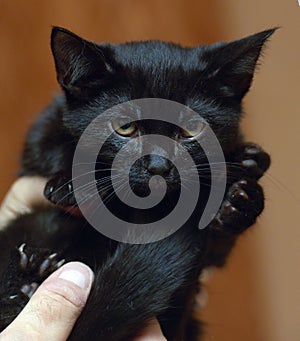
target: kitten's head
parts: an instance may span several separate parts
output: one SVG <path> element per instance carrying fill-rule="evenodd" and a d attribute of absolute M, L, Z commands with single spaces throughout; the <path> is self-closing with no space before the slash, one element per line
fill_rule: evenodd
<path fill-rule="evenodd" d="M 67 109 L 63 117 L 64 124 L 73 136 L 79 137 L 90 122 L 101 113 L 118 104 L 140 98 L 163 98 L 183 104 L 203 117 L 214 131 L 225 153 L 231 150 L 236 144 L 239 138 L 239 123 L 242 111 L 241 102 L 250 87 L 257 62 L 264 44 L 274 31 L 274 29 L 264 31 L 236 41 L 192 48 L 184 48 L 179 45 L 157 41 L 134 42 L 123 44 L 97 44 L 87 41 L 64 29 L 55 27 L 52 32 L 51 45 L 55 61 L 58 81 L 65 93 Z M 206 159 L 193 137 L 200 134 L 203 126 L 201 121 L 187 122 L 184 129 L 162 122 L 147 120 L 121 126 L 117 129 L 112 129 L 112 134 L 108 142 L 108 147 L 103 152 L 102 159 L 107 162 L 112 160 L 118 150 L 129 140 L 140 135 L 153 134 L 161 134 L 171 138 L 178 142 L 192 154 L 196 164 L 206 163 Z M 142 193 L 146 193 L 148 180 L 154 174 L 163 175 L 171 187 L 181 185 L 178 175 L 171 162 L 158 155 L 154 150 L 160 146 L 153 146 L 153 152 L 142 158 L 132 168 L 133 180 Z M 142 147 L 137 143 L 131 147 L 130 153 L 138 153 Z M 174 147 L 174 158 L 179 157 L 178 152 Z"/>

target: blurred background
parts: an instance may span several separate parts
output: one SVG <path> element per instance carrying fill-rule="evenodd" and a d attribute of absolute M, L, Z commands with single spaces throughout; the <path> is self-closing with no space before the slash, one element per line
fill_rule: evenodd
<path fill-rule="evenodd" d="M 0 178 L 0 198 L 1 200 L 16 176 L 20 151 L 28 127 L 38 112 L 48 103 L 59 88 L 56 83 L 54 68 L 49 46 L 49 38 L 52 25 L 63 26 L 91 40 L 98 41 L 121 42 L 133 40 L 158 39 L 177 42 L 187 46 L 224 40 L 233 40 L 277 25 L 282 27 L 271 39 L 265 52 L 260 70 L 256 75 L 253 88 L 245 100 L 246 116 L 243 122 L 244 131 L 247 139 L 260 143 L 272 156 L 273 163 L 269 172 L 262 181 L 266 192 L 266 210 L 254 228 L 241 238 L 225 269 L 218 270 L 207 284 L 208 304 L 200 315 L 206 323 L 206 340 L 227 341 L 300 341 L 300 335 L 300 204 L 300 182 L 299 178 L 300 154 L 300 118 L 300 9 L 297 0 L 253 0 L 249 1 L 223 0 L 202 1 L 196 0 L 54 0 L 50 1 L 28 0 L 0 0 Z"/>

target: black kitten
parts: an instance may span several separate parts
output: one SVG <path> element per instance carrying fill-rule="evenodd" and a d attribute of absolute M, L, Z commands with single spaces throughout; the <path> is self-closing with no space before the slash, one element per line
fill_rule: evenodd
<path fill-rule="evenodd" d="M 40 116 L 29 132 L 22 158 L 21 175 L 40 175 L 49 178 L 45 191 L 46 197 L 53 203 L 77 208 L 72 186 L 72 164 L 75 148 L 82 133 L 93 119 L 115 105 L 139 98 L 161 98 L 181 103 L 198 113 L 207 121 L 217 137 L 224 152 L 227 169 L 226 191 L 221 208 L 206 229 L 198 229 L 199 220 L 207 199 L 211 179 L 206 157 L 200 147 L 192 138 L 200 132 L 198 125 L 190 126 L 185 129 L 152 120 L 139 121 L 117 127 L 98 156 L 95 172 L 99 192 L 110 207 L 134 223 L 159 218 L 170 210 L 180 191 L 180 180 L 173 164 L 153 151 L 136 162 L 130 171 L 130 185 L 137 195 L 144 197 L 149 194 L 149 180 L 154 175 L 163 175 L 168 186 L 167 198 L 158 209 L 142 215 L 120 207 L 120 201 L 113 195 L 109 168 L 116 154 L 127 140 L 139 135 L 160 134 L 175 140 L 193 157 L 200 178 L 206 180 L 194 213 L 180 229 L 168 237 L 154 243 L 133 245 L 114 241 L 100 234 L 83 218 L 68 214 L 53 208 L 21 216 L 0 233 L 0 267 L 2 271 L 0 299 L 0 327 L 5 328 L 20 311 L 39 284 L 62 263 L 59 259 L 84 261 L 95 271 L 95 282 L 87 304 L 72 333 L 69 340 L 129 340 L 139 332 L 151 317 L 157 316 L 167 340 L 197 340 L 201 335 L 200 327 L 192 317 L 194 298 L 198 290 L 198 277 L 203 268 L 211 265 L 222 266 L 240 233 L 253 224 L 264 207 L 263 191 L 257 181 L 269 167 L 270 158 L 258 145 L 244 142 L 239 127 L 242 112 L 241 103 L 251 84 L 255 67 L 263 46 L 274 30 L 265 31 L 237 41 L 193 48 L 183 48 L 177 45 L 158 41 L 135 42 L 117 45 L 91 43 L 61 28 L 53 28 L 51 45 L 56 67 L 58 81 L 64 92 Z M 136 153 L 137 144 L 129 152 Z"/>

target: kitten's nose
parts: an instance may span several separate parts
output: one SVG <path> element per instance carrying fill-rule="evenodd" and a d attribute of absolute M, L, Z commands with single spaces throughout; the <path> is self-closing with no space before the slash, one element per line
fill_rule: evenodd
<path fill-rule="evenodd" d="M 148 171 L 154 175 L 165 175 L 169 174 L 171 165 L 169 160 L 164 157 L 157 155 L 153 154 L 155 155 L 150 155 L 148 167 Z"/>

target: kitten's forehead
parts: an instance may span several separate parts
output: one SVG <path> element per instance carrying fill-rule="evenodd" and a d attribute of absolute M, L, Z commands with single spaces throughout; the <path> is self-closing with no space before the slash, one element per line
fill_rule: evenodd
<path fill-rule="evenodd" d="M 205 69 L 206 63 L 201 60 L 201 48 L 184 48 L 176 44 L 157 41 L 147 41 L 143 42 L 134 42 L 116 45 L 105 45 L 113 50 L 113 59 L 121 66 L 122 72 L 126 79 L 126 83 L 130 86 L 130 99 L 151 97 L 170 99 L 184 104 L 186 96 L 191 94 L 196 83 L 198 83 L 201 70 Z"/>
<path fill-rule="evenodd" d="M 205 63 L 201 62 L 201 47 L 195 48 L 185 48 L 173 43 L 167 43 L 160 41 L 149 40 L 151 41 L 138 42 L 134 42 L 116 45 L 109 45 L 114 51 L 114 57 L 117 62 L 126 67 L 133 67 L 148 71 L 152 70 L 163 69 L 168 70 L 175 69 L 180 67 L 183 71 L 188 71 L 194 68 L 200 69 L 205 67 Z"/>

